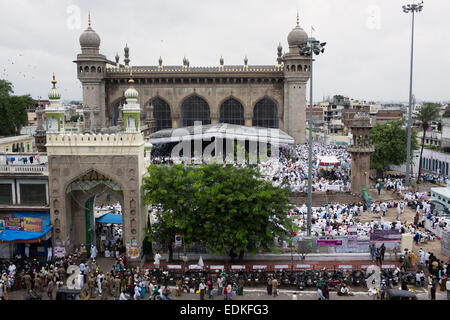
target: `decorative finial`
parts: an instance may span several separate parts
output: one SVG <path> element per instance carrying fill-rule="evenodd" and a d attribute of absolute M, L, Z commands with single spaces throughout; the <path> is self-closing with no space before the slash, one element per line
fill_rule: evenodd
<path fill-rule="evenodd" d="M 90 10 L 88 13 L 88 27 L 91 28 L 91 23 Z"/>
<path fill-rule="evenodd" d="M 51 82 L 53 85 L 54 90 L 56 87 L 55 86 L 57 82 L 55 78 L 55 74 L 53 72 L 53 80 Z"/>
<path fill-rule="evenodd" d="M 130 67 L 130 80 L 128 81 L 130 85 L 130 87 L 132 87 L 134 82 L 133 78 L 131 77 L 133 77 L 132 70 Z"/>
<path fill-rule="evenodd" d="M 297 26 L 299 27 L 300 26 L 299 21 L 299 12 L 297 9 Z"/>

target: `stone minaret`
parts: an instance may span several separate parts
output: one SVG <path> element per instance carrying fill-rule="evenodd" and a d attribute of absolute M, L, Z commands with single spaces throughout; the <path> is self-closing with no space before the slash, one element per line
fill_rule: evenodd
<path fill-rule="evenodd" d="M 77 65 L 77 75 L 82 85 L 83 93 L 83 103 L 86 113 L 84 119 L 89 118 L 93 131 L 100 131 L 100 129 L 106 127 L 106 108 L 105 91 L 106 57 L 99 52 L 101 40 L 98 34 L 92 29 L 90 15 L 89 13 L 88 24 L 88 28 L 84 31 L 79 40 L 81 48 L 81 54 L 76 55 L 78 60 L 74 61 Z"/>
<path fill-rule="evenodd" d="M 351 130 L 353 137 L 353 144 L 348 148 L 348 152 L 352 155 L 351 174 L 351 190 L 353 194 L 361 195 L 363 188 L 369 189 L 370 165 L 370 156 L 375 150 L 370 141 L 370 131 L 373 126 L 371 125 L 370 116 L 366 111 L 360 111 L 355 114 L 352 124 L 349 127 Z"/>
<path fill-rule="evenodd" d="M 297 13 L 297 25 L 288 35 L 289 52 L 283 56 L 282 61 L 284 64 L 284 75 L 285 79 L 284 88 L 284 130 L 295 139 L 295 144 L 302 144 L 306 143 L 306 120 L 305 116 L 306 108 L 306 84 L 310 77 L 310 72 L 309 68 L 310 62 L 310 58 L 300 54 L 300 46 L 306 44 L 308 39 L 307 33 L 300 27 L 299 17 Z M 279 63 L 281 66 L 281 59 Z"/>

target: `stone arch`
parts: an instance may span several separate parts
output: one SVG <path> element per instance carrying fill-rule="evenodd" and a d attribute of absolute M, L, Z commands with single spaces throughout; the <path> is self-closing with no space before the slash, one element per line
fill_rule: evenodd
<path fill-rule="evenodd" d="M 99 73 L 102 73 L 102 68 L 99 66 L 97 69 L 98 74 Z"/>
<path fill-rule="evenodd" d="M 303 71 L 302 70 L 302 66 L 303 65 L 299 64 L 297 70 L 299 72 Z"/>
<path fill-rule="evenodd" d="M 193 126 L 195 121 L 201 121 L 203 125 L 211 124 L 211 117 L 210 106 L 206 99 L 195 93 L 183 99 L 180 105 L 180 127 Z"/>
<path fill-rule="evenodd" d="M 96 71 L 96 67 L 95 66 L 91 66 L 91 73 L 95 73 Z"/>
<path fill-rule="evenodd" d="M 291 71 L 294 72 L 296 71 L 296 66 L 294 65 L 291 66 Z"/>
<path fill-rule="evenodd" d="M 151 98 L 147 104 L 147 106 L 153 105 L 153 117 L 155 121 L 155 131 L 158 131 L 166 129 L 172 128 L 172 116 L 173 112 L 171 106 L 166 99 L 163 98 L 158 95 L 154 96 L 156 97 Z"/>
<path fill-rule="evenodd" d="M 266 96 L 258 100 L 255 104 L 253 110 L 253 126 L 259 127 L 274 128 L 279 128 L 279 109 L 278 104 L 275 99 Z"/>
<path fill-rule="evenodd" d="M 226 123 L 240 125 L 245 125 L 245 108 L 243 102 L 233 96 L 228 96 L 230 97 L 224 99 L 219 105 L 219 123 Z"/>
<path fill-rule="evenodd" d="M 84 72 L 88 72 L 87 73 L 89 72 L 89 67 L 87 66 L 84 67 Z"/>
<path fill-rule="evenodd" d="M 111 124 L 112 126 L 116 126 L 118 125 L 118 121 L 121 117 L 120 113 L 119 106 L 124 104 L 127 102 L 126 101 L 125 97 L 122 96 L 114 101 L 111 105 L 110 114 L 111 120 Z"/>

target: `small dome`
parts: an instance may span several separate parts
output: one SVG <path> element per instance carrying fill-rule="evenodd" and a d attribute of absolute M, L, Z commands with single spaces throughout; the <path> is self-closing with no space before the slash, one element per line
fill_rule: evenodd
<path fill-rule="evenodd" d="M 126 90 L 124 95 L 126 99 L 137 99 L 139 95 L 138 91 L 135 88 L 131 87 Z"/>
<path fill-rule="evenodd" d="M 289 33 L 288 38 L 288 43 L 290 47 L 297 46 L 299 46 L 307 42 L 308 38 L 308 34 L 298 25 Z"/>
<path fill-rule="evenodd" d="M 61 98 L 61 94 L 59 92 L 56 88 L 56 84 L 57 82 L 55 78 L 55 76 L 53 73 L 53 79 L 52 81 L 53 87 L 50 91 L 48 95 L 49 100 L 59 100 Z"/>

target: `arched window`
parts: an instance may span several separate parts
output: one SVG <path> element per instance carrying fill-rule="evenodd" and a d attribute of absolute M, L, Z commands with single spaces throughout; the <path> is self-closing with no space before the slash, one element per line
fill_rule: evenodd
<path fill-rule="evenodd" d="M 89 67 L 87 66 L 85 66 L 85 72 L 89 72 Z"/>
<path fill-rule="evenodd" d="M 289 65 L 286 66 L 288 73 L 290 70 L 290 69 Z"/>
<path fill-rule="evenodd" d="M 272 100 L 268 98 L 265 98 L 256 103 L 254 108 L 253 121 L 253 126 L 258 127 L 275 128 L 279 128 L 278 107 L 276 103 Z"/>
<path fill-rule="evenodd" d="M 172 122 L 170 106 L 163 100 L 159 98 L 156 98 L 151 101 L 151 105 L 153 105 L 153 116 L 156 122 L 156 131 L 159 131 L 165 129 L 172 128 Z"/>
<path fill-rule="evenodd" d="M 291 71 L 294 72 L 296 71 L 296 66 L 294 65 L 291 66 Z"/>
<path fill-rule="evenodd" d="M 220 114 L 219 123 L 225 123 L 239 125 L 245 125 L 244 112 L 244 108 L 240 102 L 233 98 L 229 98 L 223 103 L 220 108 Z"/>
<path fill-rule="evenodd" d="M 304 71 L 307 72 L 308 71 L 308 67 L 306 64 L 304 67 Z"/>
<path fill-rule="evenodd" d="M 79 71 L 81 74 L 83 71 L 83 67 L 81 65 Z"/>
<path fill-rule="evenodd" d="M 194 126 L 194 121 L 201 121 L 203 125 L 211 124 L 210 113 L 210 109 L 208 103 L 203 99 L 198 96 L 191 96 L 183 101 L 181 108 L 181 123 L 183 127 L 190 126 Z"/>
<path fill-rule="evenodd" d="M 302 65 L 298 65 L 297 71 L 300 72 L 302 71 Z"/>
<path fill-rule="evenodd" d="M 95 73 L 96 71 L 96 70 L 95 66 L 92 66 L 91 68 L 91 72 Z"/>
<path fill-rule="evenodd" d="M 102 72 L 102 68 L 100 67 L 98 67 L 97 70 L 98 73 L 101 73 Z"/>

